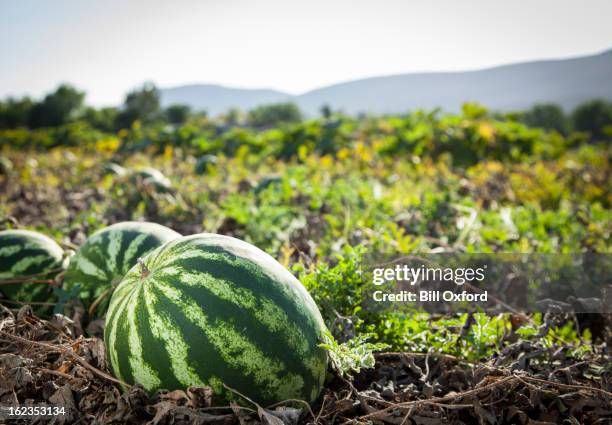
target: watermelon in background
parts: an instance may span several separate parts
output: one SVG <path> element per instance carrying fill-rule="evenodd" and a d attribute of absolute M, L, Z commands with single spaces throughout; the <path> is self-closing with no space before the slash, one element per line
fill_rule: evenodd
<path fill-rule="evenodd" d="M 172 185 L 169 179 L 157 169 L 149 167 L 145 167 L 132 172 L 130 178 L 131 184 L 141 185 L 152 188 L 156 191 L 162 193 L 170 191 L 172 189 Z"/>
<path fill-rule="evenodd" d="M 109 175 L 124 176 L 128 174 L 129 172 L 127 169 L 116 163 L 110 162 L 103 167 L 103 171 L 104 175 Z"/>
<path fill-rule="evenodd" d="M 213 167 L 217 165 L 219 159 L 214 155 L 202 155 L 197 161 L 195 167 L 195 173 L 199 175 L 205 174 L 210 171 Z"/>
<path fill-rule="evenodd" d="M 323 341 L 325 326 L 317 306 L 301 283 L 287 270 L 269 255 L 252 245 L 230 237 L 205 233 L 176 239 L 153 251 L 129 271 L 113 294 L 106 321 L 105 340 L 114 374 L 127 383 L 140 383 L 150 392 L 163 388 L 171 390 L 196 385 L 210 385 L 219 398 L 231 398 L 222 383 L 264 405 L 288 399 L 299 399 L 311 402 L 317 398 L 323 385 L 327 364 L 327 353 L 317 345 Z"/>
<path fill-rule="evenodd" d="M 24 230 L 6 230 L 0 232 L 0 282 L 4 281 L 32 277 L 28 280 L 38 280 L 51 279 L 60 272 L 63 266 L 64 251 L 54 240 L 40 233 Z M 52 289 L 50 285 L 39 283 L 17 283 L 8 285 L 4 284 L 0 285 L 0 291 L 6 299 L 25 303 L 34 301 L 43 302 L 51 301 Z"/>
<path fill-rule="evenodd" d="M 166 242 L 182 236 L 170 228 L 155 223 L 145 222 L 123 222 L 112 225 L 93 234 L 80 248 L 72 258 L 65 275 L 63 286 L 64 290 L 69 291 L 78 286 L 79 297 L 92 315 L 101 316 L 105 313 L 113 289 L 129 269 L 137 263 L 137 259 Z"/>

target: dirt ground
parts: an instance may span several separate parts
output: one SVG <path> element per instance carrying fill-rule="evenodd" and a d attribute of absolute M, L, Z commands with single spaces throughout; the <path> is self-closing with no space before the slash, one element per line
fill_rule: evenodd
<path fill-rule="evenodd" d="M 170 392 L 161 391 L 151 397 L 137 385 L 125 391 L 109 371 L 101 334 L 101 322 L 93 322 L 84 330 L 76 315 L 73 320 L 60 315 L 49 321 L 39 319 L 27 306 L 16 312 L 3 308 L 0 326 L 0 407 L 53 405 L 66 407 L 64 415 L 17 419 L 8 417 L 6 409 L 0 412 L 0 423 L 109 424 L 180 424 L 249 425 L 259 423 L 274 425 L 369 423 L 402 425 L 465 424 L 612 424 L 612 365 L 601 347 L 581 360 L 569 358 L 563 350 L 552 352 L 543 347 L 520 341 L 495 357 L 474 365 L 449 355 L 418 353 L 378 353 L 375 368 L 363 371 L 349 380 L 331 371 L 323 393 L 318 402 L 312 406 L 296 401 L 287 401 L 276 406 L 259 406 L 245 399 L 240 405 L 216 406 L 212 404 L 212 391 L 206 387 L 194 387 Z"/>

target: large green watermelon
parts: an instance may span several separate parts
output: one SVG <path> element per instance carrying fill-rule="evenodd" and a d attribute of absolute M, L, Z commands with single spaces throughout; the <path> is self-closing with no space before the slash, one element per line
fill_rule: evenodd
<path fill-rule="evenodd" d="M 44 235 L 36 232 L 23 230 L 6 230 L 0 232 L 0 282 L 9 280 L 26 278 L 32 276 L 32 280 L 48 279 L 59 272 L 62 267 L 64 251 L 55 241 Z M 4 297 L 14 301 L 28 302 L 35 301 L 43 301 L 51 295 L 51 288 L 48 284 L 34 283 L 0 285 L 0 291 Z"/>
<path fill-rule="evenodd" d="M 209 385 L 221 400 L 231 395 L 223 389 L 222 382 L 264 405 L 288 399 L 316 400 L 322 387 L 327 363 L 327 353 L 317 345 L 322 342 L 325 326 L 319 311 L 313 300 L 298 280 L 272 257 L 250 244 L 230 237 L 212 234 L 200 234 L 175 239 L 146 256 L 143 262 L 130 270 L 115 291 L 107 315 L 105 340 L 113 370 L 117 377 L 129 383 L 140 383 L 150 392 L 163 388 L 171 390 L 194 385 Z"/>
<path fill-rule="evenodd" d="M 96 316 L 104 314 L 109 301 L 113 286 L 116 286 L 128 270 L 137 263 L 137 259 L 168 241 L 182 236 L 173 230 L 159 224 L 147 222 L 122 222 L 107 227 L 95 233 L 83 244 L 72 258 L 64 277 L 63 288 L 68 291 L 79 285 L 79 297 L 87 307 L 97 300 Z"/>

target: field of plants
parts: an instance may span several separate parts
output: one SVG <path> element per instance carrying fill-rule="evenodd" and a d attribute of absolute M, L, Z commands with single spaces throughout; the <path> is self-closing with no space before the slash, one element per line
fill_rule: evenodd
<path fill-rule="evenodd" d="M 612 196 L 609 128 L 599 134 L 557 131 L 528 126 L 512 115 L 496 115 L 477 105 L 466 104 L 460 114 L 416 112 L 402 116 L 352 118 L 329 110 L 320 118 L 262 126 L 194 114 L 182 124 L 134 122 L 119 131 L 104 131 L 79 121 L 52 128 L 0 130 L 0 229 L 30 229 L 51 237 L 66 251 L 76 251 L 94 232 L 124 220 L 156 222 L 184 235 L 209 232 L 232 236 L 261 248 L 294 274 L 314 299 L 332 336 L 326 345 L 332 360 L 321 396 L 309 406 L 291 399 L 277 406 L 261 406 L 234 393 L 239 403 L 219 407 L 204 386 L 147 395 L 139 385 L 125 391 L 112 374 L 102 340 L 107 293 L 95 293 L 98 302 L 85 304 L 75 288 L 62 287 L 63 274 L 34 283 L 48 288 L 46 299 L 3 300 L 0 342 L 0 404 L 52 402 L 71 407 L 64 423 L 193 423 L 282 425 L 347 423 L 432 424 L 442 423 L 603 424 L 612 420 L 611 316 L 541 313 L 431 315 L 409 307 L 381 313 L 364 306 L 372 279 L 361 267 L 369 254 L 417 255 L 423 253 L 612 253 Z"/>

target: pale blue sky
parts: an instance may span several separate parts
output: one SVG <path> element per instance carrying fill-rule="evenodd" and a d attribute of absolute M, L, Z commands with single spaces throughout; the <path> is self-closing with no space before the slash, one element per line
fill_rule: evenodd
<path fill-rule="evenodd" d="M 475 69 L 513 62 L 547 58 L 561 58 L 595 53 L 612 48 L 612 0 L 565 1 L 561 0 L 431 0 L 427 1 L 393 0 L 310 0 L 306 1 L 278 0 L 179 0 L 171 1 L 141 0 L 17 0 L 0 2 L 0 96 L 29 94 L 38 97 L 65 80 L 88 92 L 87 101 L 98 106 L 121 103 L 125 92 L 147 80 L 164 87 L 193 83 L 216 83 L 229 86 L 278 89 L 296 94 L 333 83 L 364 77 L 418 71 Z"/>

